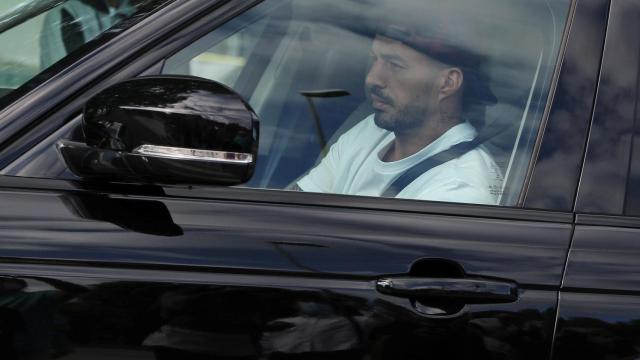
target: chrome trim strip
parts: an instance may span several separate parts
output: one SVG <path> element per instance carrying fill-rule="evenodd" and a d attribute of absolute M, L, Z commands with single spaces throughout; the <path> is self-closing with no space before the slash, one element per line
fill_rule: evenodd
<path fill-rule="evenodd" d="M 150 156 L 160 158 L 184 160 L 193 160 L 214 162 L 221 163 L 248 164 L 252 162 L 253 158 L 252 154 L 210 150 L 206 150 L 185 148 L 153 145 L 141 145 L 133 150 L 132 154 L 137 155 Z"/>
<path fill-rule="evenodd" d="M 167 114 L 175 114 L 196 115 L 202 115 L 202 112 L 188 109 L 165 108 L 157 107 L 133 106 L 119 106 L 120 109 L 133 110 L 146 111 L 157 112 L 161 112 Z"/>

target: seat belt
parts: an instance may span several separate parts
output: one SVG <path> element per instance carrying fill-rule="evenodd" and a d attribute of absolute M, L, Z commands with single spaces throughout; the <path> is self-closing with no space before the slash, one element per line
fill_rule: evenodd
<path fill-rule="evenodd" d="M 392 182 L 382 194 L 383 197 L 395 197 L 405 188 L 420 176 L 430 170 L 444 163 L 459 157 L 465 154 L 478 146 L 481 142 L 477 136 L 474 140 L 462 142 L 455 145 L 432 156 L 425 159 L 408 169 L 401 175 Z"/>

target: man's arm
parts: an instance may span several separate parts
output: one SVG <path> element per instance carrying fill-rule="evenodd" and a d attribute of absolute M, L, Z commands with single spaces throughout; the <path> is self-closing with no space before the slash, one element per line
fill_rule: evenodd
<path fill-rule="evenodd" d="M 330 148 L 326 155 L 319 163 L 304 176 L 296 181 L 295 185 L 291 187 L 291 190 L 323 193 L 334 193 L 339 191 L 338 181 L 347 175 L 347 170 L 351 164 L 347 163 L 353 158 L 353 153 L 359 151 L 360 147 L 353 147 L 360 143 L 359 138 L 368 135 L 363 135 L 363 129 L 368 129 L 373 122 L 373 115 L 370 115 L 343 134 L 338 139 Z"/>
<path fill-rule="evenodd" d="M 294 191 L 303 191 L 323 193 L 330 193 L 334 191 L 334 182 L 337 175 L 336 166 L 337 161 L 336 157 L 337 147 L 336 149 L 337 144 L 334 144 L 327 155 L 323 158 L 321 162 L 312 169 L 304 176 L 297 181 L 290 189 Z"/>

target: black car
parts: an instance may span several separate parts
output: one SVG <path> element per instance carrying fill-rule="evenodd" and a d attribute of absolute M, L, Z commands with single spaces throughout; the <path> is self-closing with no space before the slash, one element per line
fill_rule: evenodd
<path fill-rule="evenodd" d="M 0 4 L 0 271 L 0 359 L 640 359 L 640 143 L 637 119 L 640 54 L 640 2 L 626 0 L 115 0 L 33 0 Z M 471 105 L 464 107 L 464 122 L 477 131 L 472 147 L 482 150 L 496 170 L 493 179 L 474 178 L 488 197 L 449 196 L 454 187 L 424 197 L 400 188 L 394 197 L 361 190 L 309 191 L 307 177 L 340 147 L 371 141 L 351 130 L 397 103 L 369 85 L 376 65 L 397 76 L 407 69 L 390 54 L 381 54 L 375 45 L 382 35 L 404 46 L 412 42 L 412 26 L 431 34 L 430 50 L 456 49 L 478 67 L 459 67 Z M 461 152 L 418 172 L 420 177 L 461 157 Z"/>

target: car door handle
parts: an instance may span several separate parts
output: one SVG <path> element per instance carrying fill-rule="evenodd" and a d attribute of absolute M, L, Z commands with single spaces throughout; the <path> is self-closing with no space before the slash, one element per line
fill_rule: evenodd
<path fill-rule="evenodd" d="M 376 287 L 378 291 L 384 294 L 415 299 L 423 299 L 427 298 L 455 300 L 469 304 L 496 303 L 504 303 L 513 302 L 518 299 L 518 287 L 516 283 L 512 281 L 477 278 L 433 278 L 411 277 L 389 277 L 376 280 Z"/>

